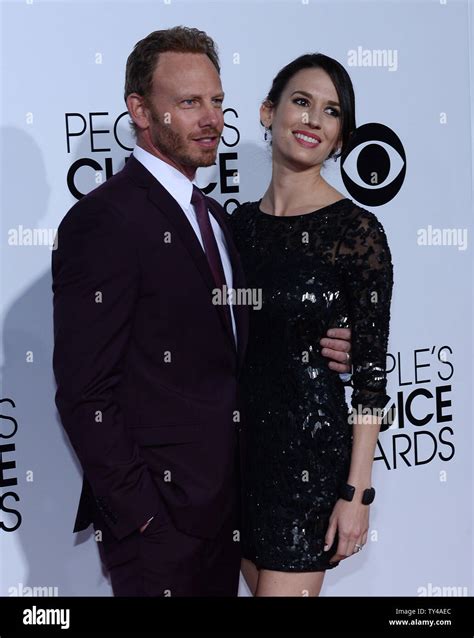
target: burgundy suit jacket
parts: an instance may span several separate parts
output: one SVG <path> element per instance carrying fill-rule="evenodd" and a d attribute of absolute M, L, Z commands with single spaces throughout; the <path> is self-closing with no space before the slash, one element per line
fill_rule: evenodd
<path fill-rule="evenodd" d="M 179 204 L 133 155 L 120 172 L 76 203 L 65 216 L 58 229 L 58 245 L 52 256 L 54 307 L 54 345 L 53 366 L 57 384 L 56 403 L 61 420 L 84 471 L 84 481 L 73 531 L 83 530 L 99 514 L 119 541 L 166 507 L 179 530 L 212 539 L 219 530 L 236 477 L 236 454 L 239 444 L 237 380 L 242 366 L 248 331 L 248 309 L 244 306 L 233 306 L 239 344 L 237 349 L 222 308 L 212 303 L 213 278 L 203 249 Z M 216 201 L 207 197 L 208 206 L 224 232 L 232 266 L 234 288 L 245 287 L 241 263 L 227 226 L 226 213 Z"/>

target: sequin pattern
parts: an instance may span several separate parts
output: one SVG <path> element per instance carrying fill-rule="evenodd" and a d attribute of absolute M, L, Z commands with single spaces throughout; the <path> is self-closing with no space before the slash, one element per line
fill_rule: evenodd
<path fill-rule="evenodd" d="M 385 367 L 393 276 L 391 257 L 384 230 L 374 214 L 358 206 L 349 199 L 344 199 L 311 213 L 288 217 L 278 217 L 262 213 L 257 202 L 242 204 L 230 218 L 231 230 L 242 260 L 248 287 L 262 290 L 262 309 L 250 309 L 250 331 L 245 363 L 240 382 L 243 410 L 243 518 L 242 541 L 243 555 L 263 568 L 285 571 L 319 571 L 335 567 L 327 561 L 336 552 L 337 538 L 328 553 L 323 551 L 325 535 L 340 483 L 347 480 L 350 462 L 352 431 L 343 383 L 339 375 L 328 368 L 326 358 L 322 356 L 319 341 L 330 327 L 352 327 L 353 384 L 352 405 L 357 409 L 382 407 L 387 403 Z"/>

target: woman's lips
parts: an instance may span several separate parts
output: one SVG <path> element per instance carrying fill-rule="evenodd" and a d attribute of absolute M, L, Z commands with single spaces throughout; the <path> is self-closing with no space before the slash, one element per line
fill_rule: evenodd
<path fill-rule="evenodd" d="M 316 148 L 321 142 L 319 137 L 307 134 L 300 131 L 294 131 L 293 134 L 298 143 L 303 146 L 307 148 Z"/>

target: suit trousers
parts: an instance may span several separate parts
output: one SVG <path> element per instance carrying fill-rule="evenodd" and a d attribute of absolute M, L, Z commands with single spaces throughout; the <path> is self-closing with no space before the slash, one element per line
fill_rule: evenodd
<path fill-rule="evenodd" d="M 241 555 L 240 536 L 240 513 L 238 507 L 239 500 L 230 495 L 228 513 L 216 537 L 212 539 L 190 535 L 177 529 L 165 507 L 156 515 L 143 532 L 136 531 L 119 541 L 112 535 L 105 524 L 94 522 L 96 533 L 100 528 L 102 539 L 98 544 L 101 561 L 109 573 L 114 596 L 161 597 L 177 596 L 182 597 L 236 597 L 238 593 Z"/>

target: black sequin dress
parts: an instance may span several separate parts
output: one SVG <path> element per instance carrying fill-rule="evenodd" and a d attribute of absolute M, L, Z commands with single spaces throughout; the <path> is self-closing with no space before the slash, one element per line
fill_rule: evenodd
<path fill-rule="evenodd" d="M 353 390 L 352 404 L 356 409 L 381 408 L 387 403 L 385 370 L 392 286 L 392 262 L 384 231 L 375 215 L 346 198 L 310 213 L 283 217 L 262 213 L 257 202 L 244 203 L 229 217 L 232 233 L 241 256 L 248 288 L 252 289 L 254 309 L 250 308 L 250 331 L 244 368 L 240 382 L 243 409 L 242 430 L 244 445 L 242 473 L 243 507 L 241 543 L 244 557 L 251 559 L 260 568 L 282 571 L 320 571 L 336 566 L 327 562 L 336 552 L 338 536 L 328 552 L 323 551 L 325 535 L 340 483 L 347 481 L 351 458 L 352 429 L 342 376 L 328 368 L 328 359 L 322 356 L 319 341 L 330 327 L 352 327 Z M 261 309 L 258 299 L 261 290 Z"/>

